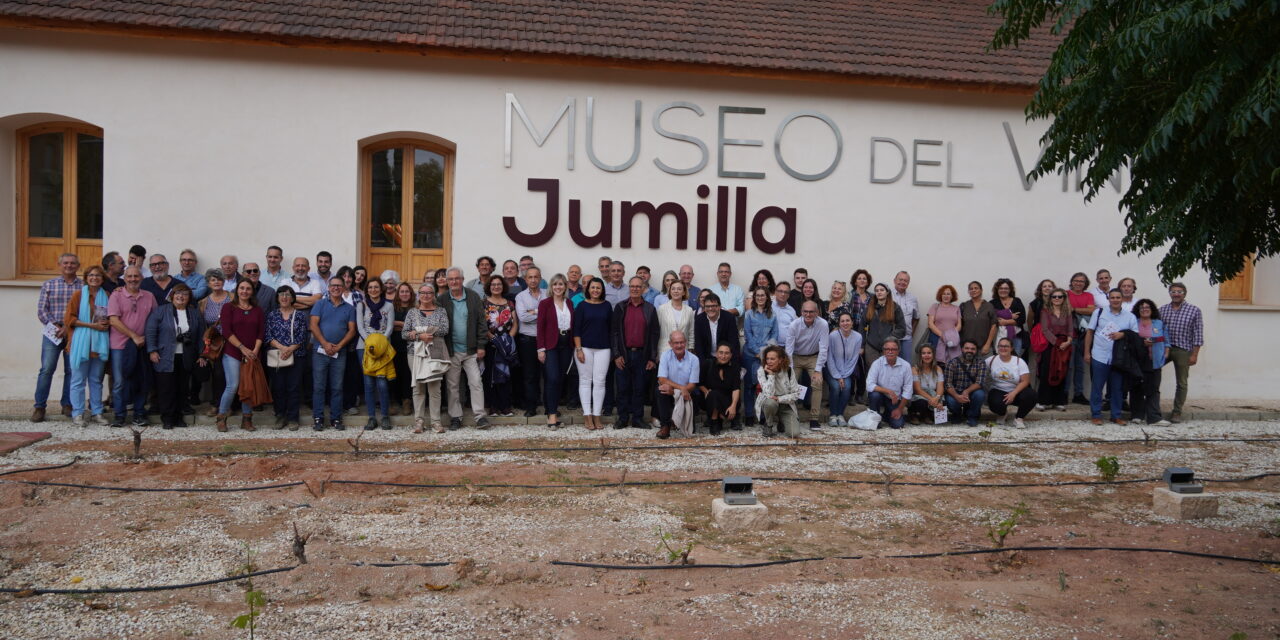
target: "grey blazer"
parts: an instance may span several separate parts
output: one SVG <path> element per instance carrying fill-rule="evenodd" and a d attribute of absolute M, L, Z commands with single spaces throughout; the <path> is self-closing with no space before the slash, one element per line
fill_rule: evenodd
<path fill-rule="evenodd" d="M 148 317 L 145 327 L 147 353 L 159 353 L 159 362 L 153 365 L 156 373 L 168 373 L 173 372 L 176 343 L 177 323 L 176 308 L 170 303 L 155 308 Z M 196 361 L 203 347 L 202 338 L 206 325 L 197 306 L 188 306 L 186 311 L 191 339 L 184 344 L 183 359 L 185 367 L 188 372 L 192 371 Z"/>

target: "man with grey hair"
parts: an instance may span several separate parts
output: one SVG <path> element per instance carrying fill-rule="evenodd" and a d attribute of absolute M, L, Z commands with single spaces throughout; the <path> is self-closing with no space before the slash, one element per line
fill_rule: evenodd
<path fill-rule="evenodd" d="M 143 280 L 141 288 L 154 296 L 157 307 L 167 303 L 169 293 L 178 280 L 169 275 L 169 263 L 164 255 L 156 253 L 150 256 L 147 262 L 151 275 Z"/>
<path fill-rule="evenodd" d="M 133 426 L 147 425 L 145 403 L 151 384 L 151 368 L 146 349 L 145 330 L 148 315 L 160 304 L 152 293 L 142 290 L 142 272 L 136 265 L 125 268 L 123 275 L 124 285 L 111 293 L 108 304 L 110 357 L 108 362 L 112 375 L 112 396 L 114 416 L 111 426 L 122 428 L 132 406 Z"/>
<path fill-rule="evenodd" d="M 220 264 L 224 277 L 224 290 L 234 292 L 237 284 L 243 278 L 240 274 L 239 269 L 240 267 L 238 257 L 234 255 L 223 255 L 220 260 Z"/>
<path fill-rule="evenodd" d="M 658 390 L 655 406 L 661 426 L 656 438 L 667 439 L 675 425 L 673 418 L 674 410 L 677 402 L 684 403 L 690 412 L 694 411 L 699 393 L 697 386 L 700 380 L 700 366 L 698 357 L 687 349 L 687 338 L 682 331 L 676 330 L 669 334 L 668 344 L 671 348 L 660 357 L 657 374 Z M 691 418 L 685 420 L 686 425 L 691 425 Z M 690 436 L 691 432 L 684 432 L 683 435 Z"/>
<path fill-rule="evenodd" d="M 60 275 L 45 282 L 40 288 L 37 305 L 37 318 L 46 332 L 41 341 L 41 363 L 37 381 L 31 422 L 37 423 L 45 421 L 47 400 L 58 361 L 62 359 L 64 372 L 61 396 L 62 414 L 71 417 L 69 352 L 65 348 L 66 331 L 63 325 L 63 318 L 69 299 L 85 285 L 77 275 L 80 265 L 79 257 L 72 253 L 63 253 L 58 260 Z"/>
<path fill-rule="evenodd" d="M 452 366 L 446 372 L 449 397 L 450 430 L 456 430 L 462 427 L 461 388 L 461 375 L 465 372 L 470 392 L 471 404 L 477 429 L 486 429 L 490 426 L 485 413 L 485 403 L 479 362 L 483 361 L 488 343 L 487 321 L 481 299 L 473 290 L 464 287 L 464 275 L 461 268 L 453 266 L 446 270 L 447 291 L 441 296 L 437 296 L 438 302 L 450 319 L 450 331 L 447 342 Z"/>
<path fill-rule="evenodd" d="M 912 362 L 913 352 L 912 347 L 919 320 L 919 305 L 917 297 L 907 291 L 911 279 L 909 273 L 904 270 L 896 274 L 893 281 L 894 285 L 891 295 L 896 305 L 902 310 L 903 318 L 904 337 L 899 341 L 900 353 L 900 358 L 908 363 Z"/>

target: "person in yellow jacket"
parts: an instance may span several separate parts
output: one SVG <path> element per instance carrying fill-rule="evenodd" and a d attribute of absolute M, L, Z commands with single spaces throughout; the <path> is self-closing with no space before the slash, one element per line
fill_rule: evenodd
<path fill-rule="evenodd" d="M 366 402 L 370 408 L 370 416 L 364 428 L 366 431 L 377 429 L 380 425 L 383 430 L 392 430 L 392 424 L 386 412 L 389 405 L 389 395 L 388 382 L 396 378 L 393 359 L 397 353 L 383 333 L 372 333 L 364 339 L 363 360 L 362 364 L 366 390 L 375 390 L 384 413 L 380 424 L 373 414 L 375 405 L 373 394 L 366 391 Z"/>

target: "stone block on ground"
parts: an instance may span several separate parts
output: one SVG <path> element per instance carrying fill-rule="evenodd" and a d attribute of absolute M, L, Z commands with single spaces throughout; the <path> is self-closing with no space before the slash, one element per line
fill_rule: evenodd
<path fill-rule="evenodd" d="M 712 505 L 713 519 L 722 530 L 729 532 L 767 530 L 771 524 L 767 507 L 763 504 L 758 502 L 753 505 L 734 505 L 726 504 L 722 498 L 715 498 Z"/>
<path fill-rule="evenodd" d="M 0 434 L 0 455 L 6 454 L 23 447 L 51 437 L 50 432 L 4 432 Z"/>
<path fill-rule="evenodd" d="M 1217 495 L 1208 493 L 1192 494 L 1186 494 L 1176 493 L 1164 487 L 1158 487 L 1153 490 L 1153 512 L 1158 515 L 1181 520 L 1197 519 L 1218 516 L 1219 500 Z"/>

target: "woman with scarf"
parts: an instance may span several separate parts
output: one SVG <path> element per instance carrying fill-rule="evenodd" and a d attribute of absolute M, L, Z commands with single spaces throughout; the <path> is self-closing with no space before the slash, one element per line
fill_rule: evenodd
<path fill-rule="evenodd" d="M 110 356 L 108 310 L 108 296 L 103 286 L 106 279 L 105 269 L 98 265 L 93 265 L 84 271 L 84 286 L 72 295 L 66 307 L 62 325 L 68 330 L 65 339 L 71 373 L 71 398 L 73 423 L 84 428 L 90 421 L 96 424 L 107 424 L 102 397 L 102 382 L 105 366 Z M 85 396 L 86 384 L 89 392 L 88 407 L 92 414 L 91 418 L 85 418 L 86 404 Z"/>
<path fill-rule="evenodd" d="M 1039 354 L 1037 372 L 1039 381 L 1038 394 L 1038 404 L 1061 411 L 1066 411 L 1068 373 L 1075 340 L 1075 323 L 1067 292 L 1061 289 L 1054 289 L 1049 296 L 1049 303 L 1041 312 L 1040 317 L 1033 331 L 1040 331 L 1047 343 L 1045 350 Z"/>
<path fill-rule="evenodd" d="M 734 357 L 733 350 L 729 344 L 721 343 L 716 350 L 713 358 L 701 363 L 700 385 L 709 419 L 708 425 L 711 435 L 718 435 L 722 432 L 723 420 L 731 420 L 735 418 L 742 385 L 741 370 Z"/>
<path fill-rule="evenodd" d="M 363 365 L 363 385 L 365 402 L 368 414 L 368 421 L 363 429 L 372 430 L 380 427 L 389 431 L 392 427 L 389 415 L 390 403 L 388 381 L 395 379 L 394 367 L 389 377 L 385 375 L 369 375 L 368 361 L 365 352 L 367 342 L 373 335 L 381 335 L 388 339 L 394 328 L 394 310 L 392 302 L 384 297 L 384 287 L 380 278 L 374 277 L 365 282 L 365 292 L 360 301 L 355 305 L 357 330 L 359 334 L 356 350 L 357 357 Z M 388 359 L 394 354 L 388 341 L 385 345 Z M 380 424 L 376 417 L 380 406 L 382 417 Z"/>

